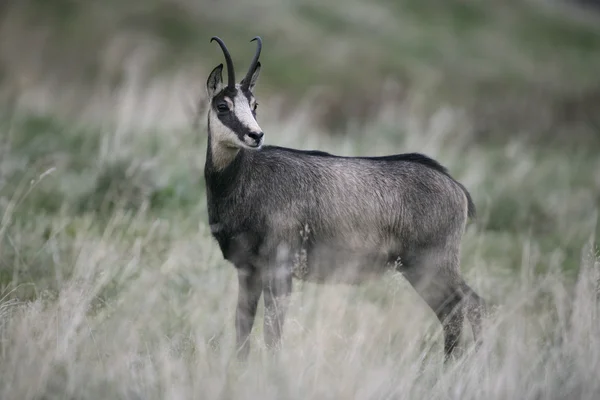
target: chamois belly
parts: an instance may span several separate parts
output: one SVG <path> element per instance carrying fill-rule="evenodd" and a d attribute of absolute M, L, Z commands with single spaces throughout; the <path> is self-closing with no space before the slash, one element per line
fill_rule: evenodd
<path fill-rule="evenodd" d="M 348 218 L 338 220 L 321 218 L 319 223 L 313 218 L 313 228 L 308 230 L 295 227 L 284 236 L 293 237 L 292 254 L 293 275 L 298 279 L 314 282 L 357 284 L 380 276 L 386 271 L 393 267 L 396 261 L 403 251 L 403 241 L 400 234 L 401 228 L 393 218 L 382 218 L 382 221 L 364 221 L 360 218 L 365 216 L 352 215 Z"/>
<path fill-rule="evenodd" d="M 394 267 L 394 260 L 399 257 L 391 252 L 371 250 L 373 251 L 351 249 L 346 247 L 329 244 L 312 245 L 307 249 L 303 249 L 294 257 L 292 271 L 295 278 L 309 282 L 326 283 L 358 284 L 381 276 L 385 271 Z"/>

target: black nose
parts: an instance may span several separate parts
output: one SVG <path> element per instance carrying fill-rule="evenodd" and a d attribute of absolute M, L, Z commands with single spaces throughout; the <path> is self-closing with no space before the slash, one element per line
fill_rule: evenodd
<path fill-rule="evenodd" d="M 262 132 L 251 132 L 247 134 L 249 135 L 248 136 L 256 142 L 258 143 L 262 138 L 264 135 L 264 133 Z"/>

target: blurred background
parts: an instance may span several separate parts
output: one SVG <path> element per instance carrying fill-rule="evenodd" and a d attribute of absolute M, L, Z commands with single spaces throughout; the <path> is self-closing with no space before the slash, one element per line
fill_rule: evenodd
<path fill-rule="evenodd" d="M 511 0 L 488 2 L 465 0 L 290 1 L 258 0 L 251 2 L 180 0 L 106 1 L 62 0 L 4 0 L 0 6 L 0 203 L 5 215 L 3 247 L 0 281 L 8 287 L 33 280 L 39 288 L 61 287 L 56 278 L 70 275 L 73 266 L 57 266 L 56 257 L 29 248 L 45 248 L 59 221 L 90 217 L 99 228 L 119 210 L 144 211 L 148 223 L 159 216 L 172 220 L 183 214 L 196 223 L 207 222 L 202 174 L 206 144 L 205 115 L 206 110 L 205 83 L 211 68 L 224 61 L 221 51 L 209 38 L 215 34 L 227 42 L 240 77 L 256 49 L 250 39 L 259 34 L 263 39 L 262 70 L 257 91 L 260 106 L 259 119 L 270 143 L 308 149 L 316 148 L 348 155 L 375 155 L 419 151 L 437 159 L 471 190 L 479 211 L 475 234 L 479 241 L 466 243 L 489 257 L 508 257 L 504 264 L 511 270 L 521 269 L 522 245 L 531 240 L 551 259 L 558 253 L 564 270 L 577 271 L 583 245 L 596 238 L 600 190 L 600 7 L 596 1 Z M 14 229 L 22 236 L 26 250 L 16 245 Z"/>
<path fill-rule="evenodd" d="M 559 139 L 564 143 L 598 145 L 600 93 L 600 7 L 595 0 L 516 0 L 485 2 L 468 0 L 432 1 L 409 0 L 291 1 L 260 0 L 249 2 L 186 0 L 103 1 L 67 0 L 4 0 L 0 8 L 0 80 L 4 107 L 26 107 L 45 112 L 68 112 L 76 116 L 93 101 L 114 104 L 112 96 L 124 85 L 148 90 L 154 83 L 172 91 L 163 101 L 170 106 L 154 118 L 176 120 L 183 107 L 173 103 L 194 88 L 196 99 L 203 95 L 206 73 L 222 59 L 217 47 L 208 41 L 213 34 L 223 38 L 231 50 L 238 69 L 245 71 L 255 48 L 248 40 L 259 34 L 265 41 L 260 91 L 263 98 L 281 97 L 283 112 L 294 110 L 310 94 L 314 121 L 329 133 L 344 132 L 349 126 L 375 117 L 383 102 L 402 103 L 413 92 L 425 97 L 431 109 L 447 103 L 466 112 L 474 140 L 506 141 L 520 135 L 545 143 Z"/>
<path fill-rule="evenodd" d="M 254 0 L 0 0 L 0 398 L 91 398 L 99 392 L 110 398 L 190 398 L 199 390 L 195 378 L 211 397 L 238 397 L 295 398 L 304 384 L 313 386 L 312 397 L 321 398 L 332 390 L 357 399 L 399 388 L 414 398 L 442 398 L 457 383 L 456 398 L 586 398 L 560 391 L 563 384 L 591 395 L 600 393 L 593 371 L 600 367 L 598 212 L 600 208 L 600 0 Z M 218 45 L 209 42 L 213 35 L 221 37 L 231 51 L 239 78 L 246 70 L 255 50 L 254 35 L 263 37 L 262 68 L 257 88 L 258 118 L 268 143 L 354 156 L 420 152 L 439 160 L 471 192 L 479 213 L 465 234 L 462 269 L 470 285 L 500 311 L 494 321 L 495 335 L 475 363 L 471 358 L 439 378 L 437 366 L 424 363 L 439 336 L 422 335 L 426 327 L 437 333 L 437 321 L 402 282 L 394 279 L 361 287 L 324 289 L 301 283 L 292 303 L 285 367 L 269 369 L 257 351 L 251 357 L 257 368 L 229 382 L 236 282 L 234 271 L 223 259 L 208 229 L 203 174 L 206 145 L 206 79 L 211 69 L 224 61 Z M 255 348 L 261 349 L 261 322 L 257 322 Z M 317 304 L 318 292 L 329 301 Z"/>

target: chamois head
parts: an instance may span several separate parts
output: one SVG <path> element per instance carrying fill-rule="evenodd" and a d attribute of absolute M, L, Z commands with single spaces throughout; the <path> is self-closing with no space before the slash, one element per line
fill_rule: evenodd
<path fill-rule="evenodd" d="M 227 66 L 228 77 L 227 86 L 224 85 L 222 75 L 223 63 L 213 69 L 207 80 L 207 91 L 210 104 L 209 111 L 209 121 L 211 140 L 218 146 L 236 151 L 241 148 L 258 149 L 262 146 L 264 135 L 256 120 L 257 103 L 252 92 L 255 86 L 261 67 L 259 60 L 262 44 L 261 37 L 255 37 L 252 41 L 257 41 L 257 50 L 246 75 L 240 83 L 236 84 L 235 79 L 235 73 L 231 57 L 223 41 L 217 37 L 212 37 L 211 41 L 216 41 L 222 49 Z"/>

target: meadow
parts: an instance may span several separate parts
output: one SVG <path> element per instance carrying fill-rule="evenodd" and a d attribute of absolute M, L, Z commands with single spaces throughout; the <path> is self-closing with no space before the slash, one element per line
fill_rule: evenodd
<path fill-rule="evenodd" d="M 511 1 L 484 6 L 476 2 L 448 1 L 445 6 L 409 1 L 296 2 L 259 1 L 231 12 L 227 2 L 153 1 L 154 7 L 133 2 L 110 7 L 63 0 L 41 2 L 30 0 L 0 8 L 0 299 L 0 399 L 333 399 L 346 398 L 367 399 L 596 399 L 600 394 L 600 238 L 600 121 L 597 113 L 600 63 L 600 25 L 593 15 L 547 2 Z M 475 353 L 468 324 L 461 342 L 462 354 L 450 364 L 443 365 L 441 328 L 433 313 L 402 277 L 394 272 L 361 286 L 319 285 L 295 281 L 281 352 L 272 355 L 264 346 L 260 305 L 247 364 L 236 361 L 233 344 L 237 281 L 234 268 L 224 260 L 208 228 L 203 177 L 206 143 L 204 84 L 208 70 L 223 60 L 210 36 L 217 34 L 227 42 L 241 71 L 255 48 L 247 41 L 258 33 L 264 38 L 263 69 L 258 88 L 259 119 L 268 143 L 356 156 L 420 151 L 439 161 L 470 190 L 479 213 L 464 235 L 461 268 L 469 284 L 490 303 L 482 347 Z"/>

